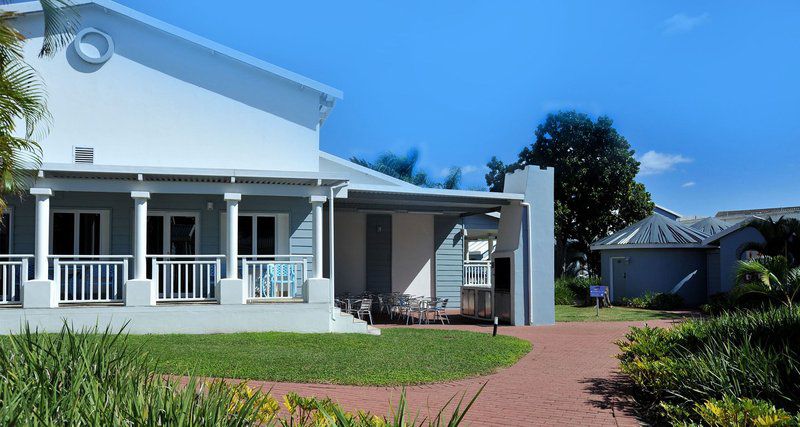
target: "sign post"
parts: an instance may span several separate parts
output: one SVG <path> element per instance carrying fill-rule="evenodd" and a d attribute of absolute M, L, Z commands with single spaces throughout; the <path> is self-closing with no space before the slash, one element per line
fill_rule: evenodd
<path fill-rule="evenodd" d="M 599 317 L 600 299 L 605 297 L 606 293 L 606 286 L 590 286 L 590 297 L 596 299 L 596 316 Z"/>

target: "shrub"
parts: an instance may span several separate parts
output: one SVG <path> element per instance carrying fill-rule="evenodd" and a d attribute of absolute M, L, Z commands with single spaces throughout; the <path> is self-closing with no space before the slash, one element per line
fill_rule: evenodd
<path fill-rule="evenodd" d="M 684 417 L 684 421 L 702 421 L 702 414 L 694 410 L 697 402 L 713 402 L 717 399 L 757 399 L 765 401 L 788 414 L 800 411 L 800 308 L 781 308 L 764 311 L 736 312 L 725 313 L 716 318 L 687 321 L 669 330 L 660 328 L 632 328 L 623 340 L 617 343 L 621 350 L 619 356 L 622 371 L 630 377 L 636 388 L 637 400 L 643 403 L 647 413 L 659 419 Z"/>
<path fill-rule="evenodd" d="M 100 331 L 94 329 L 75 332 L 65 325 L 59 334 L 43 334 L 32 332 L 27 326 L 20 335 L 0 338 L 0 425 L 198 425 L 231 426 L 257 425 L 272 426 L 282 425 L 303 426 L 319 425 L 374 426 L 458 425 L 477 397 L 464 404 L 463 398 L 444 414 L 451 401 L 431 419 L 407 419 L 405 392 L 390 415 L 383 417 L 364 412 L 348 413 L 329 399 L 305 398 L 291 393 L 286 396 L 282 406 L 268 393 L 249 388 L 246 383 L 232 385 L 220 380 L 203 383 L 190 378 L 185 385 L 158 375 L 155 363 L 148 355 L 130 346 L 122 332 Z"/>
<path fill-rule="evenodd" d="M 599 277 L 579 277 L 561 276 L 555 283 L 556 304 L 572 304 L 580 306 L 592 305 L 594 302 L 590 297 L 590 286 L 597 286 L 601 285 L 601 281 Z"/>
<path fill-rule="evenodd" d="M 637 308 L 659 310 L 673 310 L 683 307 L 683 300 L 680 295 L 671 293 L 660 293 L 646 292 L 643 296 L 632 298 L 622 298 L 622 305 Z"/>
<path fill-rule="evenodd" d="M 726 396 L 722 399 L 712 399 L 700 404 L 695 405 L 694 411 L 706 425 L 717 427 L 738 426 L 796 426 L 800 421 L 800 417 L 793 417 L 787 412 L 765 401 Z"/>
<path fill-rule="evenodd" d="M 554 285 L 555 301 L 555 305 L 573 305 L 576 301 L 576 297 L 572 290 L 568 287 L 568 280 L 562 277 L 556 280 Z"/>

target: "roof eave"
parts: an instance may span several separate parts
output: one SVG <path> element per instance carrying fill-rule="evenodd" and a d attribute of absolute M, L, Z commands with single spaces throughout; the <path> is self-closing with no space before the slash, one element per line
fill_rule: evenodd
<path fill-rule="evenodd" d="M 706 245 L 702 243 L 696 243 L 692 244 L 631 244 L 609 245 L 594 245 L 590 246 L 590 250 L 594 251 L 597 250 L 614 250 L 637 249 L 702 249 L 702 250 L 715 248 L 715 247 Z"/>

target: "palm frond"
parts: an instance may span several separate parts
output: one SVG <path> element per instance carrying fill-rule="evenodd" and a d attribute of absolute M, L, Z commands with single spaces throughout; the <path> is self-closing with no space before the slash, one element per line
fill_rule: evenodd
<path fill-rule="evenodd" d="M 44 38 L 42 46 L 39 53 L 39 57 L 52 57 L 59 50 L 67 46 L 74 36 L 77 30 L 78 13 L 71 0 L 39 0 L 42 6 L 44 18 Z"/>

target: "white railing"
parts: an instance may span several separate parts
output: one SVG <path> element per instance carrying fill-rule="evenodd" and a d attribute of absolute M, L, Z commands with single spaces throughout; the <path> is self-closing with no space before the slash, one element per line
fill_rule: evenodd
<path fill-rule="evenodd" d="M 464 273 L 464 286 L 491 286 L 491 261 L 477 261 L 465 260 L 463 269 Z"/>
<path fill-rule="evenodd" d="M 225 255 L 148 255 L 151 260 L 151 277 L 158 290 L 158 301 L 166 301 L 170 302 L 214 300 L 216 283 L 221 279 L 221 265 Z"/>
<path fill-rule="evenodd" d="M 270 256 L 240 256 L 242 277 L 247 287 L 248 299 L 254 300 L 269 299 L 294 298 L 302 296 L 303 288 L 307 275 L 308 264 L 310 257 L 306 255 L 274 255 Z"/>
<path fill-rule="evenodd" d="M 60 302 L 69 303 L 121 302 L 123 298 L 123 288 L 128 276 L 128 264 L 131 256 L 97 255 L 56 255 L 50 257 L 53 262 L 53 279 L 59 289 Z"/>
<path fill-rule="evenodd" d="M 0 305 L 17 304 L 21 303 L 21 287 L 24 282 L 28 280 L 29 268 L 28 260 L 34 257 L 31 255 L 0 255 L 0 270 L 2 274 L 0 281 Z"/>

